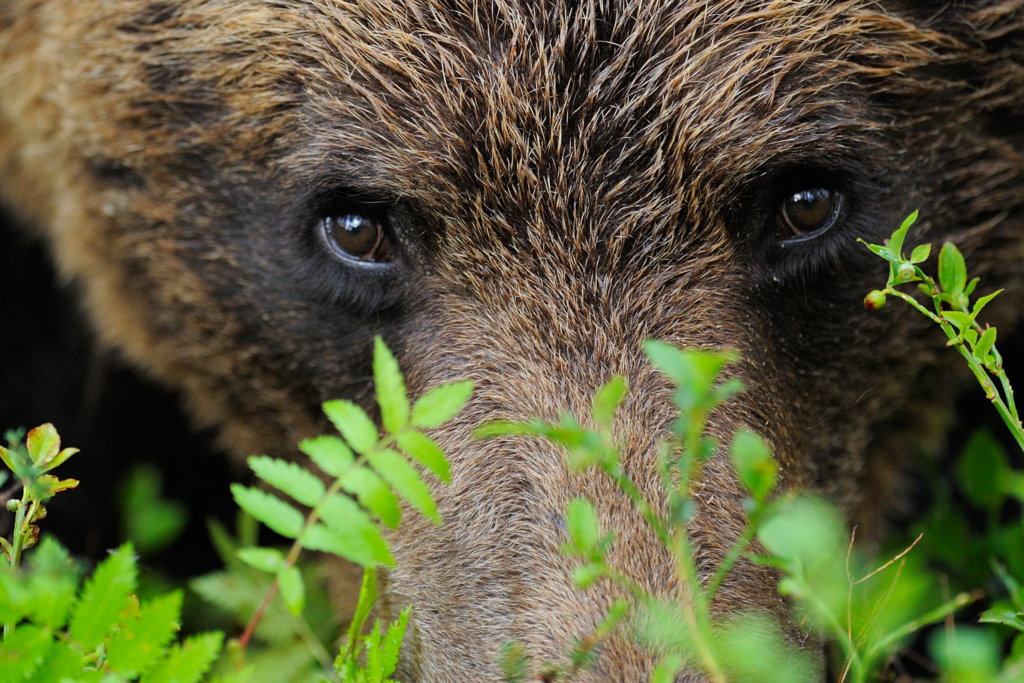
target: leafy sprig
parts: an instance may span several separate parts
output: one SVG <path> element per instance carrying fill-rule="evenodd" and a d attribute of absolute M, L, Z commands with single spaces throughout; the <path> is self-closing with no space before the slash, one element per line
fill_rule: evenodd
<path fill-rule="evenodd" d="M 1012 387 L 1003 366 L 1003 359 L 995 345 L 997 333 L 995 327 L 985 326 L 978 322 L 978 316 L 987 304 L 999 294 L 1001 289 L 971 302 L 971 297 L 980 279 L 967 280 L 965 259 L 952 241 L 944 244 L 939 255 L 938 282 L 923 271 L 918 264 L 925 262 L 931 254 L 931 244 L 918 245 L 907 259 L 902 250 L 908 232 L 919 216 L 915 210 L 883 245 L 864 244 L 873 252 L 890 263 L 888 280 L 885 289 L 871 291 L 865 298 L 865 305 L 872 310 L 880 310 L 889 294 L 902 299 L 941 327 L 948 339 L 947 346 L 955 347 L 968 364 L 1020 447 L 1024 450 L 1024 429 L 1017 410 Z M 915 282 L 931 303 L 932 311 L 896 287 Z M 992 379 L 992 375 L 999 379 L 999 388 Z"/>
<path fill-rule="evenodd" d="M 438 386 L 410 404 L 399 365 L 379 336 L 375 340 L 373 368 L 377 399 L 384 428 L 382 435 L 368 414 L 357 404 L 344 400 L 327 401 L 322 408 L 339 433 L 305 440 L 299 446 L 330 479 L 326 484 L 317 476 L 293 462 L 262 456 L 248 458 L 256 477 L 309 510 L 306 514 L 284 499 L 260 489 L 235 483 L 231 490 L 240 509 L 279 534 L 294 541 L 286 553 L 270 548 L 249 547 L 238 551 L 239 560 L 274 577 L 272 584 L 238 641 L 238 650 L 243 654 L 269 604 L 279 592 L 289 610 L 298 617 L 305 606 L 305 586 L 296 564 L 303 549 L 316 550 L 337 555 L 364 567 L 391 566 L 395 563 L 381 527 L 396 528 L 401 518 L 400 499 L 437 524 L 441 523 L 431 492 L 416 464 L 445 483 L 450 481 L 450 468 L 441 448 L 424 430 L 436 428 L 457 414 L 473 390 L 469 381 Z"/>

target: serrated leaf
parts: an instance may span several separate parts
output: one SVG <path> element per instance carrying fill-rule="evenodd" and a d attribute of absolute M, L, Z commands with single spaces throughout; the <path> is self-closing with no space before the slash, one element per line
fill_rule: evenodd
<path fill-rule="evenodd" d="M 346 492 L 356 495 L 361 505 L 376 515 L 386 524 L 392 528 L 397 527 L 401 518 L 401 511 L 398 499 L 379 476 L 366 467 L 360 467 L 351 471 L 342 483 L 342 487 Z"/>
<path fill-rule="evenodd" d="M 436 387 L 419 398 L 412 407 L 411 424 L 418 428 L 435 428 L 446 422 L 459 412 L 473 391 L 473 381 L 461 381 Z"/>
<path fill-rule="evenodd" d="M 327 474 L 334 477 L 341 477 L 351 469 L 354 464 L 354 457 L 352 452 L 340 438 L 332 435 L 325 435 L 301 441 L 298 447 L 306 454 Z"/>
<path fill-rule="evenodd" d="M 326 402 L 323 405 L 324 412 L 339 431 L 352 449 L 361 454 L 366 454 L 378 441 L 378 433 L 377 428 L 362 408 L 349 401 L 340 399 Z"/>
<path fill-rule="evenodd" d="M 363 574 L 361 585 L 356 608 L 347 632 L 348 639 L 344 652 L 351 654 L 355 651 L 355 643 L 358 637 L 362 633 L 364 624 L 379 596 L 377 584 L 376 571 L 371 568 L 365 568 Z"/>
<path fill-rule="evenodd" d="M 31 625 L 22 625 L 0 642 L 0 680 L 5 682 L 24 681 L 31 681 L 36 677 L 32 676 L 49 655 L 53 642 L 53 636 L 48 632 Z"/>
<path fill-rule="evenodd" d="M 600 533 L 598 520 L 596 512 L 591 502 L 583 498 L 574 498 L 566 509 L 566 518 L 567 530 L 573 549 L 582 554 L 588 554 L 600 540 Z"/>
<path fill-rule="evenodd" d="M 314 475 L 295 463 L 264 456 L 249 457 L 247 462 L 258 477 L 286 494 L 298 502 L 311 507 L 315 505 L 325 493 L 325 488 L 322 482 Z"/>
<path fill-rule="evenodd" d="M 941 249 L 939 259 L 939 278 L 943 291 L 952 294 L 963 294 L 966 284 L 966 266 L 962 254 L 952 242 L 946 242 Z"/>
<path fill-rule="evenodd" d="M 378 563 L 393 564 L 393 559 L 387 544 L 379 528 L 359 505 L 347 496 L 337 494 L 329 497 L 321 508 L 321 514 L 323 522 L 329 529 L 343 538 L 354 537 L 362 540 Z"/>
<path fill-rule="evenodd" d="M 220 651 L 223 638 L 222 633 L 214 632 L 191 637 L 182 644 L 174 646 L 166 657 L 141 679 L 140 683 L 197 683 L 210 667 Z"/>
<path fill-rule="evenodd" d="M 451 484 L 450 466 L 442 450 L 433 439 L 419 431 L 408 430 L 398 435 L 397 440 L 399 448 L 437 476 L 440 480 L 447 484 Z"/>
<path fill-rule="evenodd" d="M 129 596 L 135 589 L 137 577 L 136 560 L 132 544 L 126 543 L 115 551 L 97 567 L 92 577 L 86 583 L 81 597 L 70 617 L 69 636 L 82 647 L 83 651 L 88 652 L 96 648 L 121 620 L 120 613 L 128 603 Z"/>
<path fill-rule="evenodd" d="M 66 643 L 55 640 L 52 644 L 46 657 L 31 677 L 31 683 L 65 683 L 70 680 L 81 680 L 82 670 L 82 654 L 76 651 Z M 6 677 L 1 680 L 8 680 Z"/>
<path fill-rule="evenodd" d="M 927 260 L 930 255 L 931 245 L 929 244 L 921 244 L 916 247 L 911 254 L 910 261 L 913 264 L 921 263 Z"/>
<path fill-rule="evenodd" d="M 278 573 L 277 577 L 282 598 L 290 612 L 297 616 L 301 615 L 305 607 L 305 586 L 300 572 L 297 567 L 292 566 L 285 569 Z"/>
<path fill-rule="evenodd" d="M 368 456 L 368 461 L 377 473 L 403 498 L 424 515 L 439 525 L 441 520 L 437 512 L 436 507 L 428 486 L 424 483 L 416 469 L 409 464 L 404 457 L 397 452 L 389 449 L 384 449 Z"/>
<path fill-rule="evenodd" d="M 61 628 L 65 623 L 75 595 L 80 574 L 80 568 L 63 547 L 52 537 L 45 537 L 31 556 L 31 570 L 25 580 L 28 589 L 25 594 L 26 599 L 21 606 L 31 621 L 38 625 L 55 630 Z M 0 595 L 0 604 L 4 601 Z"/>
<path fill-rule="evenodd" d="M 247 513 L 277 533 L 288 538 L 296 538 L 301 531 L 304 523 L 304 516 L 296 509 L 284 501 L 270 494 L 257 489 L 244 486 L 240 484 L 231 484 L 231 490 L 236 503 Z"/>
<path fill-rule="evenodd" d="M 137 618 L 129 618 L 123 626 L 114 634 L 107 648 L 107 663 L 112 670 L 127 678 L 132 678 L 146 672 L 162 655 L 180 627 L 179 623 L 182 601 L 182 591 L 175 591 L 153 599 L 141 607 Z"/>
<path fill-rule="evenodd" d="M 613 423 L 615 413 L 625 398 L 628 392 L 628 382 L 624 376 L 616 375 L 603 385 L 594 396 L 592 410 L 592 417 L 597 424 L 610 429 Z"/>
<path fill-rule="evenodd" d="M 57 455 L 60 449 L 60 438 L 57 431 L 51 423 L 46 423 L 30 430 L 26 438 L 26 447 L 33 464 L 43 466 Z"/>
<path fill-rule="evenodd" d="M 408 606 L 400 614 L 399 619 L 391 624 L 381 646 L 381 672 L 384 677 L 391 676 L 396 670 L 401 646 L 407 626 L 408 620 L 412 606 Z"/>
<path fill-rule="evenodd" d="M 244 548 L 237 551 L 237 557 L 246 564 L 260 571 L 275 574 L 281 570 L 285 562 L 285 558 L 279 551 L 269 548 L 254 547 L 250 548 Z"/>
<path fill-rule="evenodd" d="M 984 363 L 995 343 L 997 334 L 996 328 L 990 327 L 984 331 L 974 348 L 974 352 L 976 357 Z"/>
<path fill-rule="evenodd" d="M 390 433 L 396 434 L 404 428 L 409 418 L 410 408 L 403 377 L 396 360 L 379 335 L 374 338 L 374 352 L 373 369 L 375 386 L 383 424 Z"/>
<path fill-rule="evenodd" d="M 339 534 L 319 522 L 303 532 L 302 541 L 303 547 L 313 550 L 331 553 L 364 567 L 373 567 L 379 564 L 393 565 L 393 559 L 386 562 L 376 556 L 364 538 L 353 529 Z"/>
<path fill-rule="evenodd" d="M 762 503 L 775 485 L 777 476 L 778 467 L 772 459 L 770 450 L 761 437 L 751 430 L 740 430 L 735 435 L 730 446 L 730 455 L 741 484 L 758 503 Z"/>

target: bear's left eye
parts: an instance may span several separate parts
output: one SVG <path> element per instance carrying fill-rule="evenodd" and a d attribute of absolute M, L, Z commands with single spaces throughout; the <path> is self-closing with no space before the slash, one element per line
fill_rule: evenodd
<path fill-rule="evenodd" d="M 387 263 L 390 259 L 390 251 L 383 220 L 367 214 L 350 213 L 326 217 L 320 220 L 319 226 L 322 238 L 334 254 L 346 260 L 367 263 Z"/>
<path fill-rule="evenodd" d="M 779 236 L 784 240 L 789 240 L 815 236 L 825 232 L 834 225 L 839 215 L 842 202 L 842 195 L 834 190 L 819 187 L 804 189 L 794 192 L 785 197 L 779 209 L 777 220 Z"/>

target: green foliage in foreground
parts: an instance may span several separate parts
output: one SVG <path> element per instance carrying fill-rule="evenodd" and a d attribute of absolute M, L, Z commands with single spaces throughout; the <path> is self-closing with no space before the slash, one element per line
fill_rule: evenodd
<path fill-rule="evenodd" d="M 923 534 L 884 563 L 861 555 L 835 506 L 820 497 L 777 491 L 777 467 L 759 435 L 742 429 L 723 444 L 706 434 L 707 417 L 745 387 L 728 375 L 735 353 L 680 350 L 652 340 L 644 348 L 651 362 L 673 381 L 680 416 L 658 454 L 667 514 L 640 492 L 619 456 L 614 414 L 629 393 L 625 378 L 615 376 L 596 394 L 588 424 L 567 413 L 557 422 L 493 423 L 479 428 L 480 437 L 511 436 L 549 439 L 565 448 L 570 471 L 599 470 L 629 498 L 674 559 L 678 578 L 690 596 L 648 593 L 607 559 L 617 537 L 591 502 L 578 497 L 567 508 L 565 554 L 578 561 L 572 577 L 581 591 L 608 581 L 620 592 L 603 619 L 557 662 L 534 662 L 525 647 L 509 642 L 500 663 L 508 681 L 571 681 L 593 664 L 607 638 L 627 638 L 661 657 L 651 683 L 671 683 L 680 671 L 699 671 L 715 682 L 820 681 L 819 662 L 795 645 L 772 617 L 757 611 L 713 619 L 710 604 L 737 564 L 767 564 L 783 574 L 778 590 L 790 599 L 794 622 L 834 652 L 828 678 L 842 682 L 884 679 L 897 653 L 927 625 L 946 622 L 930 634 L 930 652 L 940 679 L 962 683 L 1024 680 L 1024 524 L 1003 514 L 1007 500 L 1024 501 L 1024 475 L 1013 471 L 999 444 L 983 433 L 972 437 L 960 462 L 959 492 L 989 520 L 981 538 L 940 486 L 936 509 L 918 525 Z M 0 473 L 0 497 L 17 516 L 11 540 L 1 539 L 7 561 L 0 568 L 0 620 L 5 626 L 0 652 L 0 680 L 197 683 L 205 674 L 222 683 L 287 681 L 388 683 L 397 668 L 400 647 L 414 606 L 407 607 L 393 624 L 364 628 L 377 596 L 376 570 L 394 564 L 383 530 L 401 523 L 402 502 L 440 524 L 424 473 L 449 481 L 448 461 L 427 432 L 457 414 L 473 387 L 467 382 L 438 387 L 411 405 L 395 359 L 378 337 L 375 343 L 374 377 L 384 430 L 353 402 L 331 400 L 323 409 L 340 434 L 320 436 L 299 445 L 321 472 L 260 455 L 248 463 L 269 489 L 233 485 L 232 492 L 242 510 L 237 537 L 213 523 L 210 530 L 226 569 L 191 581 L 192 589 L 246 626 L 225 648 L 218 632 L 178 639 L 183 593 L 173 590 L 139 602 L 137 561 L 131 543 L 113 552 L 82 586 L 82 570 L 53 539 L 45 539 L 21 562 L 23 552 L 36 543 L 47 499 L 78 483 L 48 473 L 77 451 L 61 448 L 56 430 L 45 424 L 27 435 L 11 433 L 0 455 L 11 473 Z M 899 296 L 940 325 L 971 368 L 1020 444 L 1024 436 L 993 328 L 981 326 L 976 317 L 995 294 L 970 302 L 977 280 L 968 283 L 963 258 L 951 243 L 940 252 L 938 283 L 919 269 L 931 250 L 922 244 L 907 259 L 901 250 L 913 216 L 883 245 L 868 245 L 891 264 L 887 287 L 867 295 L 866 306 L 880 309 L 888 296 Z M 686 526 L 694 519 L 702 470 L 713 457 L 728 457 L 746 496 L 747 525 L 710 578 L 699 576 Z M 158 474 L 140 470 L 124 489 L 125 502 L 136 514 L 123 531 L 145 551 L 165 547 L 184 524 L 184 509 L 161 498 Z M 336 657 L 328 653 L 337 637 L 318 565 L 302 555 L 306 548 L 340 556 L 365 567 L 356 613 Z M 983 583 L 996 598 L 975 627 L 953 623 L 953 613 L 979 596 L 968 591 Z M 288 548 L 259 547 L 256 542 L 259 522 L 292 541 Z M 932 301 L 933 312 L 895 287 L 915 281 Z M 925 559 L 948 570 L 955 597 L 924 567 Z"/>

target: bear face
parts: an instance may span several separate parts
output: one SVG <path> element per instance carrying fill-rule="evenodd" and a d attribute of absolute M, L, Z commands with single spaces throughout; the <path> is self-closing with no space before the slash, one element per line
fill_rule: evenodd
<path fill-rule="evenodd" d="M 571 640 L 590 631 L 615 595 L 573 588 L 560 520 L 573 496 L 590 497 L 619 537 L 611 561 L 650 590 L 676 590 L 670 559 L 622 494 L 598 476 L 568 474 L 555 447 L 521 440 L 476 441 L 471 430 L 485 420 L 585 414 L 594 390 L 617 372 L 633 387 L 618 419 L 624 466 L 641 489 L 659 499 L 656 448 L 673 418 L 667 382 L 644 361 L 640 344 L 651 336 L 680 346 L 737 348 L 743 359 L 733 370 L 749 389 L 712 418 L 711 432 L 724 438 L 741 425 L 760 431 L 773 448 L 785 487 L 820 490 L 867 520 L 892 491 L 894 447 L 949 401 L 938 333 L 922 319 L 865 311 L 860 300 L 883 276 L 884 266 L 855 240 L 881 241 L 916 207 L 924 211 L 913 241 L 957 241 L 986 290 L 1007 288 L 990 309 L 993 323 L 1012 323 L 1021 295 L 1020 233 L 1024 204 L 1024 10 L 1019 2 L 980 2 L 968 7 L 895 2 L 630 2 L 249 0 L 142 1 L 2 0 L 0 4 L 0 168 L 3 200 L 47 239 L 63 274 L 80 282 L 85 306 L 102 338 L 164 382 L 184 391 L 198 422 L 219 427 L 223 441 L 234 453 L 293 453 L 297 440 L 324 430 L 319 403 L 344 396 L 372 408 L 370 356 L 375 333 L 396 351 L 413 397 L 441 382 L 472 379 L 478 388 L 458 420 L 434 434 L 451 457 L 453 485 L 434 489 L 444 527 L 409 516 L 391 538 L 399 567 L 387 577 L 388 609 L 417 605 L 402 677 L 422 681 L 499 680 L 494 662 L 503 642 L 519 640 L 540 660 L 558 661 Z M 701 570 L 711 573 L 744 525 L 741 492 L 724 457 L 706 469 L 692 531 Z M 762 607 L 786 615 L 770 571 L 741 562 L 723 586 L 716 609 Z M 613 639 L 584 681 L 643 680 L 653 665 L 648 655 Z"/>

